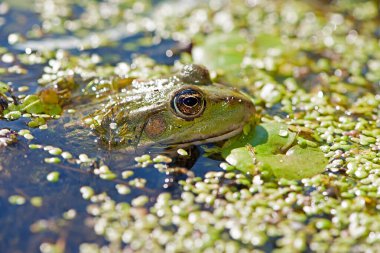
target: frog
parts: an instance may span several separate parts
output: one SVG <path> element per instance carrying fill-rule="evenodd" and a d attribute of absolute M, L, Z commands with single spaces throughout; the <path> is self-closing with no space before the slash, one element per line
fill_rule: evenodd
<path fill-rule="evenodd" d="M 208 68 L 201 65 L 189 64 L 184 66 L 179 72 L 171 76 L 148 80 L 134 80 L 128 88 L 110 97 L 108 102 L 101 104 L 101 108 L 82 119 L 98 138 L 98 143 L 109 149 L 136 149 L 151 146 L 155 146 L 172 148 L 176 147 L 181 148 L 196 145 L 219 142 L 240 134 L 246 124 L 254 124 L 255 114 L 255 108 L 252 98 L 235 88 L 212 82 Z"/>

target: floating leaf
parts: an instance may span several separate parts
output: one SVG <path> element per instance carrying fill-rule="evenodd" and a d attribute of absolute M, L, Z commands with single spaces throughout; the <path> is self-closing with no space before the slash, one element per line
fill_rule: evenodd
<path fill-rule="evenodd" d="M 56 115 L 60 114 L 62 110 L 60 105 L 57 104 L 43 103 L 40 98 L 36 95 L 28 95 L 23 101 L 23 102 L 20 109 L 29 113 L 37 114 L 44 113 L 51 115 Z"/>
<path fill-rule="evenodd" d="M 33 128 L 38 127 L 45 124 L 46 122 L 47 121 L 43 118 L 40 118 L 39 117 L 32 119 L 29 123 L 28 121 L 28 126 Z"/>
<path fill-rule="evenodd" d="M 279 178 L 294 179 L 300 179 L 313 176 L 324 171 L 327 164 L 327 160 L 324 156 L 323 152 L 317 148 L 309 148 L 311 147 L 303 148 L 297 145 L 289 149 L 283 156 L 282 154 L 276 155 L 265 155 L 257 154 L 257 159 L 261 164 L 262 168 L 270 170 L 275 176 Z"/>
<path fill-rule="evenodd" d="M 17 111 L 10 111 L 4 115 L 4 119 L 5 118 L 9 120 L 16 120 L 20 118 L 21 116 L 21 112 Z"/>
<path fill-rule="evenodd" d="M 254 165 L 255 162 L 254 153 L 249 151 L 248 147 L 242 147 L 238 148 L 232 149 L 230 154 L 226 157 L 226 161 L 230 164 L 234 166 L 239 170 L 245 172 L 245 173 L 253 171 L 255 166 Z"/>
<path fill-rule="evenodd" d="M 0 81 L 0 93 L 6 93 L 9 89 L 9 85 L 5 84 L 5 83 Z"/>
<path fill-rule="evenodd" d="M 20 109 L 29 113 L 37 113 L 35 114 L 41 113 L 43 112 L 43 108 L 42 103 L 37 95 L 28 95 L 23 101 L 23 102 Z"/>
<path fill-rule="evenodd" d="M 14 205 L 21 205 L 25 204 L 26 200 L 24 196 L 18 195 L 11 195 L 8 199 L 9 203 L 10 203 Z"/>
<path fill-rule="evenodd" d="M 57 104 L 44 104 L 43 111 L 43 112 L 48 114 L 51 115 L 57 115 L 61 114 L 62 110 L 61 106 Z"/>
<path fill-rule="evenodd" d="M 192 51 L 193 59 L 195 63 L 202 64 L 213 70 L 222 70 L 228 72 L 238 70 L 243 60 L 248 43 L 246 39 L 241 35 L 236 32 L 235 33 L 223 34 L 211 34 L 207 37 L 202 45 L 198 45 L 194 47 Z"/>
<path fill-rule="evenodd" d="M 232 149 L 244 146 L 248 143 L 255 147 L 255 153 L 262 154 L 271 154 L 284 153 L 286 150 L 295 141 L 296 135 L 295 133 L 288 130 L 288 126 L 284 124 L 274 122 L 276 123 L 266 123 L 256 126 L 252 131 L 245 135 L 241 135 L 229 140 L 223 147 L 222 154 L 224 158 L 230 153 Z M 284 132 L 287 132 L 287 135 L 285 136 Z"/>
<path fill-rule="evenodd" d="M 296 136 L 295 132 L 290 132 L 287 125 L 279 123 L 264 123 L 266 124 L 258 125 L 256 128 L 254 139 L 249 143 L 257 148 L 255 148 L 257 154 L 272 154 L 283 153 L 294 143 Z M 287 133 L 285 136 L 285 132 Z"/>
<path fill-rule="evenodd" d="M 259 34 L 255 39 L 255 43 L 256 47 L 262 50 L 264 50 L 272 48 L 279 48 L 279 49 L 283 47 L 283 45 L 280 37 L 275 35 L 269 34 Z"/>
<path fill-rule="evenodd" d="M 328 162 L 323 153 L 320 149 L 307 146 L 303 148 L 295 142 L 296 138 L 296 134 L 288 129 L 287 125 L 280 123 L 264 123 L 255 127 L 250 133 L 233 138 L 225 144 L 222 150 L 222 156 L 232 165 L 242 172 L 253 172 L 256 160 L 259 166 L 264 170 L 270 171 L 277 177 L 291 179 L 301 179 L 305 177 L 309 177 L 319 173 L 323 172 Z M 254 148 L 250 148 L 252 144 Z"/>

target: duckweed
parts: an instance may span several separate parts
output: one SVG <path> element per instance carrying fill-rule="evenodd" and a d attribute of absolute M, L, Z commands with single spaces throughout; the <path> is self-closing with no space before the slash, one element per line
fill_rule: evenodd
<path fill-rule="evenodd" d="M 60 158 L 56 157 L 48 157 L 50 158 L 46 158 L 44 159 L 45 163 L 59 163 L 61 162 Z"/>
<path fill-rule="evenodd" d="M 154 157 L 152 161 L 155 163 L 171 163 L 172 161 L 173 160 L 169 157 L 163 155 L 159 155 L 155 157 Z"/>
<path fill-rule="evenodd" d="M 80 191 L 82 195 L 83 199 L 87 199 L 87 200 L 91 198 L 93 195 L 94 197 L 95 192 L 94 191 L 91 187 L 87 186 L 82 186 L 80 189 Z"/>
<path fill-rule="evenodd" d="M 46 178 L 48 181 L 53 183 L 58 182 L 60 175 L 60 173 L 56 171 L 52 172 L 50 172 L 46 177 Z"/>
<path fill-rule="evenodd" d="M 66 151 L 65 151 L 61 153 L 61 156 L 65 159 L 71 159 L 73 157 L 72 154 Z"/>
<path fill-rule="evenodd" d="M 106 172 L 108 173 L 103 173 L 99 174 L 99 176 L 101 179 L 108 180 L 113 180 L 117 178 L 117 174 L 116 174 L 112 172 Z"/>
<path fill-rule="evenodd" d="M 72 209 L 69 209 L 69 210 L 63 213 L 63 218 L 67 220 L 71 220 L 75 218 L 77 215 L 77 214 L 76 210 Z"/>
<path fill-rule="evenodd" d="M 137 207 L 141 207 L 145 205 L 149 200 L 147 196 L 141 196 L 139 197 L 138 197 L 132 200 L 132 206 Z"/>
<path fill-rule="evenodd" d="M 54 155 L 58 155 L 62 154 L 62 149 L 58 148 L 53 148 L 49 150 L 49 152 L 48 150 L 49 154 Z"/>
<path fill-rule="evenodd" d="M 79 158 L 79 162 L 82 163 L 86 163 L 91 161 L 91 160 L 88 156 L 87 154 L 80 154 L 78 158 Z"/>
<path fill-rule="evenodd" d="M 89 86 L 83 89 L 86 95 L 101 95 L 124 87 L 137 78 L 145 79 L 169 74 L 185 62 L 197 62 L 209 66 L 213 80 L 242 89 L 253 97 L 256 106 L 258 123 L 280 123 L 289 126 L 289 130 L 281 129 L 275 133 L 284 139 L 296 135 L 294 139 L 301 148 L 314 148 L 322 151 L 329 163 L 325 168 L 300 180 L 287 179 L 290 170 L 272 171 L 258 169 L 255 159 L 260 152 L 244 147 L 241 152 L 220 163 L 220 169 L 202 163 L 197 169 L 195 177 L 180 177 L 178 188 L 171 193 L 141 193 L 150 182 L 139 174 L 154 167 L 166 173 L 179 170 L 169 166 L 173 162 L 170 157 L 145 154 L 135 159 L 139 167 L 147 167 L 135 173 L 131 170 L 118 171 L 111 165 L 97 165 L 96 160 L 83 153 L 77 158 L 79 164 L 94 163 L 90 171 L 101 178 L 116 182 L 102 182 L 112 185 L 121 196 L 116 196 L 102 188 L 98 195 L 89 185 L 80 187 L 81 196 L 87 200 L 88 223 L 97 234 L 105 238 L 107 244 L 84 243 L 79 246 L 80 252 L 165 252 L 243 252 L 266 251 L 291 252 L 374 252 L 380 247 L 379 230 L 380 145 L 379 96 L 379 47 L 377 31 L 378 13 L 374 1 L 330 1 L 328 5 L 298 1 L 233 1 L 196 2 L 178 7 L 165 2 L 160 4 L 151 15 L 145 15 L 153 7 L 146 1 L 101 2 L 87 1 L 76 3 L 75 8 L 84 11 L 77 20 L 73 14 L 74 5 L 66 1 L 54 3 L 50 15 L 43 15 L 44 8 L 40 8 L 42 26 L 32 30 L 27 36 L 40 36 L 51 32 L 80 34 L 84 36 L 91 30 L 96 38 L 76 46 L 83 49 L 109 45 L 112 41 L 112 36 L 96 34 L 107 29 L 109 23 L 123 26 L 134 31 L 153 31 L 155 38 L 140 39 L 147 45 L 157 40 L 171 38 L 183 42 L 192 42 L 193 52 L 180 55 L 181 59 L 173 67 L 163 66 L 145 57 L 136 57 L 131 63 L 103 64 L 103 57 L 96 54 L 73 55 L 68 51 L 60 50 L 44 53 L 30 49 L 19 55 L 0 50 L 2 60 L 12 65 L 19 60 L 25 65 L 46 64 L 39 83 L 64 88 L 57 92 L 50 90 L 37 95 L 17 94 L 21 104 L 16 106 L 9 93 L 10 89 L 25 93 L 28 86 L 17 86 L 0 83 L 0 93 L 7 98 L 8 109 L 1 105 L 1 115 L 7 120 L 28 120 L 28 126 L 37 129 L 19 131 L 19 135 L 27 138 L 54 122 L 61 112 L 61 106 L 48 106 L 70 101 L 71 92 L 79 80 Z M 53 157 L 44 158 L 46 163 L 59 163 L 61 155 L 64 165 L 70 164 L 72 150 L 64 151 L 59 148 L 30 144 L 29 149 L 43 149 Z M 40 245 L 41 252 L 62 252 L 62 244 L 45 242 Z M 30 198 L 12 194 L 8 199 L 11 204 L 23 205 Z M 26 73 L 24 66 L 0 68 L 0 73 Z M 24 41 L 23 35 L 14 33 L 8 36 L 9 43 L 14 46 Z M 313 153 L 298 163 L 301 171 L 315 157 Z M 55 171 L 48 174 L 48 181 L 59 181 L 59 173 Z M 76 211 L 72 208 L 63 215 L 69 220 L 75 217 Z M 104 81 L 95 79 L 114 76 L 123 81 Z M 177 153 L 183 158 L 190 155 L 186 150 L 178 149 Z M 33 198 L 29 202 L 38 207 L 42 202 Z M 175 48 L 166 51 L 169 56 L 177 55 Z M 74 117 L 78 110 L 69 108 L 68 113 Z M 98 124 L 97 119 L 90 119 L 87 124 Z M 41 0 L 36 6 L 44 6 L 48 2 Z M 123 48 L 137 48 L 128 42 Z M 252 130 L 244 127 L 245 136 Z M 130 195 L 135 199 L 126 204 Z"/>
<path fill-rule="evenodd" d="M 8 113 L 4 115 L 4 118 L 11 120 L 16 120 L 20 118 L 22 114 L 21 113 L 20 111 L 12 111 L 8 112 Z"/>
<path fill-rule="evenodd" d="M 131 190 L 128 186 L 120 184 L 116 184 L 118 185 L 115 185 L 115 187 L 117 190 L 119 194 L 124 195 L 128 194 L 132 191 Z"/>
<path fill-rule="evenodd" d="M 24 136 L 25 139 L 30 140 L 34 139 L 34 136 L 32 134 L 28 133 L 27 132 Z"/>
<path fill-rule="evenodd" d="M 39 144 L 30 144 L 29 147 L 31 149 L 42 149 L 43 146 Z"/>
<path fill-rule="evenodd" d="M 9 203 L 10 203 L 14 205 L 22 205 L 26 203 L 26 201 L 25 197 L 18 195 L 11 195 L 8 199 Z"/>
<path fill-rule="evenodd" d="M 129 183 L 130 185 L 135 187 L 138 188 L 144 188 L 147 181 L 146 179 L 142 178 L 136 178 L 129 181 Z"/>
<path fill-rule="evenodd" d="M 122 174 L 122 178 L 125 179 L 126 179 L 134 175 L 134 172 L 130 170 L 125 170 L 127 171 L 123 171 Z"/>
<path fill-rule="evenodd" d="M 182 149 L 178 149 L 177 152 L 179 155 L 184 156 L 188 156 L 188 152 L 186 150 Z"/>
<path fill-rule="evenodd" d="M 25 92 L 29 90 L 30 88 L 27 86 L 20 86 L 19 88 L 18 86 L 18 91 L 21 92 Z"/>
<path fill-rule="evenodd" d="M 43 204 L 43 198 L 38 196 L 34 196 L 36 197 L 32 197 L 30 200 L 30 202 L 33 206 L 37 207 L 41 207 Z"/>

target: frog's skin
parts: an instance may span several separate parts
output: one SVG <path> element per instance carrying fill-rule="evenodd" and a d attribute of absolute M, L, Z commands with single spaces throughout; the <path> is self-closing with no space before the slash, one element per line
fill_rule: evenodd
<path fill-rule="evenodd" d="M 170 77 L 148 81 L 134 81 L 131 88 L 112 97 L 110 102 L 101 109 L 90 115 L 91 120 L 91 126 L 102 144 L 111 149 L 132 147 L 136 148 L 154 145 L 169 147 L 183 147 L 195 144 L 200 144 L 221 141 L 240 133 L 245 124 L 253 121 L 255 109 L 250 98 L 235 89 L 212 83 L 207 69 L 198 65 L 186 65 L 179 74 Z"/>

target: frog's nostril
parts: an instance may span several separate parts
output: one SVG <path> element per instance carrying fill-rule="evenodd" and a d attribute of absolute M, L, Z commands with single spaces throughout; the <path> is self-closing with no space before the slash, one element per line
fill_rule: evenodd
<path fill-rule="evenodd" d="M 233 96 L 228 96 L 226 97 L 225 98 L 226 103 L 227 102 L 231 102 L 237 99 Z"/>
<path fill-rule="evenodd" d="M 247 101 L 249 113 L 250 111 L 253 115 L 256 111 L 254 104 L 250 101 L 248 103 Z"/>

